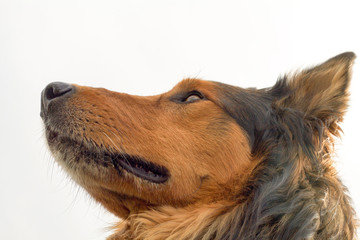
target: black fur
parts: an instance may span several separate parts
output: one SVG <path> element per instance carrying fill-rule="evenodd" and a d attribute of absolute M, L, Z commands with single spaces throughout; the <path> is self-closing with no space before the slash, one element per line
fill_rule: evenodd
<path fill-rule="evenodd" d="M 348 69 L 351 64 L 348 57 L 341 55 L 317 67 L 300 72 L 300 80 L 292 79 L 286 76 L 278 80 L 273 88 L 259 90 L 245 89 L 219 84 L 220 104 L 237 122 L 248 134 L 252 149 L 253 159 L 260 159 L 246 186 L 238 196 L 237 204 L 232 211 L 238 211 L 229 222 L 228 232 L 220 239 L 354 239 L 356 234 L 356 227 L 353 210 L 346 189 L 338 178 L 332 165 L 333 137 L 338 135 L 341 130 L 338 124 L 342 119 L 343 110 L 347 104 L 347 87 L 349 83 L 349 76 Z M 339 81 L 343 81 L 340 88 L 333 92 L 334 96 L 327 96 L 331 107 L 328 111 L 326 106 L 316 106 L 315 110 L 295 102 L 296 94 L 302 86 L 301 80 L 318 73 L 313 71 L 331 71 L 332 61 L 338 61 L 347 64 L 346 71 L 341 75 Z M 330 75 L 328 84 L 320 87 L 330 88 Z M 305 105 L 313 99 L 304 99 Z M 307 96 L 312 97 L 316 100 L 316 96 Z"/>

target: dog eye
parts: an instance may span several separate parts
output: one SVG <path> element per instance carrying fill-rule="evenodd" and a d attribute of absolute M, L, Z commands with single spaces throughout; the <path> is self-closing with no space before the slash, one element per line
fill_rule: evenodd
<path fill-rule="evenodd" d="M 189 93 L 186 98 L 183 99 L 184 104 L 185 103 L 189 103 L 194 102 L 200 100 L 204 98 L 202 94 L 201 93 L 196 91 L 193 91 Z"/>

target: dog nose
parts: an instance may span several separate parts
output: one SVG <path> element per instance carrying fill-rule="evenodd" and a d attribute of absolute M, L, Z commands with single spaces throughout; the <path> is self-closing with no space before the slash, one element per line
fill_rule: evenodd
<path fill-rule="evenodd" d="M 44 101 L 50 101 L 56 98 L 58 98 L 67 95 L 72 92 L 72 90 L 75 88 L 71 85 L 66 83 L 60 82 L 54 82 L 47 85 L 43 92 L 43 95 Z"/>
<path fill-rule="evenodd" d="M 41 97 L 41 116 L 48 110 L 48 106 L 50 102 L 56 99 L 62 98 L 66 96 L 69 96 L 75 92 L 75 87 L 72 85 L 66 83 L 60 82 L 54 82 L 49 84 L 48 84 L 42 92 Z"/>

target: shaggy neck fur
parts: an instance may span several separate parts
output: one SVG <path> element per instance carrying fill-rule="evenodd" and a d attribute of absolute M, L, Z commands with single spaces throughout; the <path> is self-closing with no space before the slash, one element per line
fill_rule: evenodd
<path fill-rule="evenodd" d="M 164 240 L 186 239 L 193 240 L 258 239 L 353 239 L 354 235 L 353 217 L 353 211 L 349 204 L 348 196 L 344 194 L 346 190 L 336 176 L 335 170 L 331 167 L 332 161 L 330 154 L 332 147 L 331 137 L 338 134 L 340 128 L 328 128 L 320 121 L 313 117 L 297 116 L 302 113 L 292 110 L 286 110 L 273 106 L 273 114 L 269 114 L 269 122 L 272 128 L 265 127 L 262 132 L 258 132 L 258 140 L 254 146 L 254 160 L 258 163 L 244 188 L 233 198 L 237 201 L 219 202 L 207 205 L 195 205 L 180 209 L 167 206 L 143 212 L 132 216 L 116 227 L 120 231 L 109 239 Z"/>

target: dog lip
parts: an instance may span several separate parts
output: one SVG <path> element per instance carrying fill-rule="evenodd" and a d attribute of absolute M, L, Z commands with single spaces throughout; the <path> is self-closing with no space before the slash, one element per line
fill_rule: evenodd
<path fill-rule="evenodd" d="M 123 175 L 122 169 L 138 177 L 151 182 L 160 184 L 166 182 L 170 176 L 169 172 L 167 168 L 150 162 L 138 156 L 134 156 L 123 153 L 110 153 L 106 151 L 92 151 L 88 148 L 81 144 L 85 148 L 79 153 L 82 155 L 93 158 L 95 162 L 99 163 L 101 162 L 97 160 L 103 160 L 103 162 L 111 163 L 118 172 L 120 176 Z M 65 137 L 65 138 L 60 136 L 59 132 L 51 130 L 47 127 L 46 136 L 47 140 L 50 145 L 57 145 L 61 142 L 77 142 L 75 141 Z"/>
<path fill-rule="evenodd" d="M 166 182 L 169 178 L 169 173 L 167 169 L 163 166 L 158 165 L 147 161 L 141 158 L 136 156 L 132 156 L 125 154 L 113 154 L 109 156 L 112 160 L 114 165 L 117 169 L 120 167 L 130 173 L 138 177 L 149 181 L 155 183 L 162 183 Z"/>

